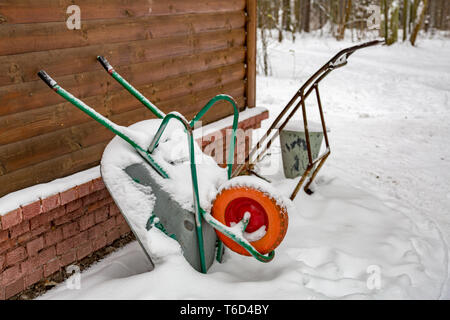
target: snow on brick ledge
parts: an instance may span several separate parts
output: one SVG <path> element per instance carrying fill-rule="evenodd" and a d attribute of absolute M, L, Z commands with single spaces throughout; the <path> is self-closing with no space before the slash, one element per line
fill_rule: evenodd
<path fill-rule="evenodd" d="M 117 239 L 129 233 L 130 229 L 107 190 L 100 176 L 99 168 L 96 167 L 71 176 L 21 190 L 0 198 L 0 300 L 11 298 L 36 283 L 54 274 L 66 266 L 74 264 L 98 250 L 109 245 Z M 218 132 L 224 133 L 231 128 L 232 118 L 228 117 L 194 132 L 197 142 L 204 148 L 220 141 L 210 139 Z M 268 118 L 268 110 L 260 108 L 252 108 L 240 113 L 239 129 L 245 130 L 259 128 L 262 121 Z"/>

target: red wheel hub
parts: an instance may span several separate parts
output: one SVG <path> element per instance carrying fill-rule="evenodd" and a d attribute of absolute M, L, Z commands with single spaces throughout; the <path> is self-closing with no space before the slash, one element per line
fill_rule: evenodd
<path fill-rule="evenodd" d="M 256 201 L 250 198 L 242 197 L 232 200 L 227 206 L 225 212 L 225 221 L 227 226 L 231 226 L 231 223 L 236 223 L 236 224 L 242 220 L 246 212 L 249 212 L 251 215 L 249 222 L 245 230 L 248 234 L 256 231 L 265 225 L 267 231 L 268 223 L 268 219 L 267 214 L 263 207 Z"/>

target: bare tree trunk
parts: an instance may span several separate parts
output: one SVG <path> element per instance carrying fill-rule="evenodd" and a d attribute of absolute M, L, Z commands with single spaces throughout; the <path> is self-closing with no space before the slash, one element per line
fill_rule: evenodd
<path fill-rule="evenodd" d="M 274 15 L 273 16 L 273 21 L 278 31 L 278 41 L 282 43 L 283 37 L 283 32 L 282 34 L 283 28 L 283 10 L 282 11 L 281 22 L 280 19 L 280 15 L 279 8 L 283 9 L 282 5 L 282 0 L 272 0 L 274 1 L 267 0 L 273 8 Z M 265 0 L 260 0 L 263 1 L 267 1 Z"/>
<path fill-rule="evenodd" d="M 269 10 L 270 6 L 269 4 L 269 0 L 259 0 L 259 8 L 260 14 L 259 16 L 261 20 L 260 23 L 260 36 L 262 47 L 263 72 L 266 77 L 269 72 L 269 65 L 267 48 L 268 46 L 267 31 L 269 23 Z"/>
<path fill-rule="evenodd" d="M 410 41 L 413 46 L 415 46 L 418 34 L 423 24 L 428 5 L 428 0 L 422 0 L 422 3 L 423 5 L 420 12 L 415 13 L 418 14 L 418 21 L 415 21 L 415 25 L 411 35 Z"/>
<path fill-rule="evenodd" d="M 403 3 L 402 25 L 403 25 L 403 42 L 407 40 L 408 23 L 409 7 L 409 0 L 404 0 Z"/>
<path fill-rule="evenodd" d="M 430 13 L 431 4 L 436 2 L 432 2 L 428 4 L 425 11 L 426 11 L 423 24 L 424 30 L 427 34 L 429 32 L 430 24 L 430 19 L 431 11 Z"/>
<path fill-rule="evenodd" d="M 310 31 L 310 22 L 311 4 L 311 0 L 305 0 L 303 1 L 304 5 L 304 9 L 302 17 L 303 19 L 303 31 L 307 32 L 308 34 Z"/>
<path fill-rule="evenodd" d="M 295 26 L 295 31 L 300 31 L 302 30 L 301 25 L 301 16 L 302 0 L 295 0 L 294 5 Z"/>
<path fill-rule="evenodd" d="M 384 12 L 384 28 L 383 32 L 386 44 L 387 42 L 388 44 L 388 19 L 389 21 L 388 13 L 389 9 L 388 11 L 389 5 L 388 0 L 383 0 Z"/>
<path fill-rule="evenodd" d="M 282 29 L 286 31 L 291 31 L 291 5 L 290 0 L 282 0 L 282 7 L 283 11 L 282 16 Z"/>
<path fill-rule="evenodd" d="M 282 14 L 281 23 L 279 23 L 278 30 L 278 41 L 281 42 L 282 42 L 283 38 L 283 12 Z M 277 22 L 278 24 L 279 18 L 278 16 Z M 282 0 L 278 0 L 280 1 Z"/>
<path fill-rule="evenodd" d="M 388 40 L 386 43 L 389 45 L 393 44 L 393 43 L 397 42 L 398 38 L 399 15 L 399 9 L 398 2 L 394 1 L 393 1 L 390 8 L 389 13 L 390 14 L 389 19 Z"/>
<path fill-rule="evenodd" d="M 441 30 L 445 30 L 447 29 L 446 27 L 447 9 L 446 11 L 447 5 L 447 1 L 449 0 L 442 0 L 441 10 L 440 14 L 439 25 Z"/>
<path fill-rule="evenodd" d="M 319 21 L 320 35 L 323 36 L 323 24 L 324 26 L 323 11 L 321 10 L 319 10 Z"/>
<path fill-rule="evenodd" d="M 278 26 L 279 22 L 279 7 L 280 9 L 279 2 L 282 0 L 273 0 L 275 1 L 271 1 L 270 8 L 271 6 L 272 16 L 272 23 L 273 23 L 275 28 Z M 266 0 L 262 0 L 264 1 Z"/>
<path fill-rule="evenodd" d="M 269 70 L 268 61 L 267 44 L 267 40 L 266 29 L 264 28 L 260 28 L 261 40 L 262 45 L 263 63 L 263 71 L 265 76 L 268 76 L 268 68 Z"/>
<path fill-rule="evenodd" d="M 343 40 L 345 36 L 345 31 L 347 23 L 348 24 L 350 17 L 352 6 L 352 0 L 347 0 L 346 3 L 345 17 L 344 18 L 342 21 L 341 26 L 340 24 L 339 34 L 337 38 L 339 40 Z"/>
<path fill-rule="evenodd" d="M 439 9 L 440 4 L 441 6 L 441 1 L 439 0 L 434 0 L 436 1 L 431 1 L 429 6 L 430 18 L 430 25 L 432 29 L 433 34 L 434 32 L 434 30 L 438 29 L 438 25 Z"/>
<path fill-rule="evenodd" d="M 410 34 L 414 31 L 413 30 L 415 24 L 417 12 L 417 10 L 421 0 L 414 0 L 412 6 L 411 5 L 410 22 L 410 28 L 409 32 Z"/>
<path fill-rule="evenodd" d="M 331 34 L 334 34 L 334 10 L 333 12 L 334 6 L 334 0 L 329 0 L 329 4 L 328 9 L 329 13 L 330 31 Z"/>

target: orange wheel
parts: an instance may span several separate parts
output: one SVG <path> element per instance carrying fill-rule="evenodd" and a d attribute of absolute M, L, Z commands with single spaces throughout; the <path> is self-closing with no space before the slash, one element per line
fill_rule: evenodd
<path fill-rule="evenodd" d="M 212 212 L 212 216 L 222 223 L 230 227 L 242 220 L 246 212 L 249 212 L 251 216 L 245 231 L 245 236 L 255 249 L 262 254 L 266 254 L 274 250 L 282 241 L 287 231 L 288 223 L 288 217 L 286 208 L 282 207 L 271 197 L 265 193 L 250 187 L 244 186 L 223 189 L 213 202 Z M 226 236 L 216 230 L 219 239 L 230 249 L 240 254 L 248 256 L 250 255 L 244 248 Z M 260 229 L 265 226 L 265 235 Z"/>

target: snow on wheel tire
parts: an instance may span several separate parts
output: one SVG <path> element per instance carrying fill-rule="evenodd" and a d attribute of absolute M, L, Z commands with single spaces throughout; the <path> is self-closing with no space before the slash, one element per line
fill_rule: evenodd
<path fill-rule="evenodd" d="M 245 232 L 245 236 L 255 249 L 262 254 L 266 254 L 274 250 L 282 241 L 287 231 L 288 223 L 288 216 L 286 207 L 278 202 L 269 193 L 262 191 L 251 183 L 240 182 L 237 186 L 231 183 L 223 188 L 221 190 L 214 200 L 211 213 L 213 217 L 225 225 L 232 226 L 240 221 L 246 212 L 250 212 L 251 216 Z M 218 237 L 229 249 L 242 255 L 250 256 L 250 254 L 241 246 L 226 236 L 216 230 Z M 266 184 L 271 187 L 267 182 L 260 180 L 257 185 Z M 242 176 L 229 181 L 232 182 L 236 179 L 243 181 Z"/>

